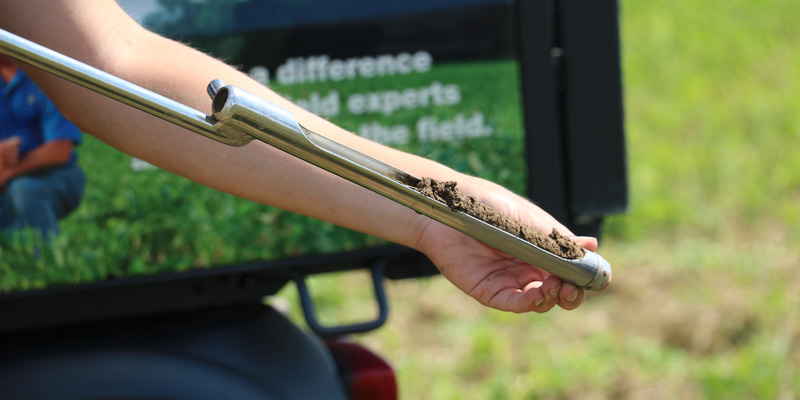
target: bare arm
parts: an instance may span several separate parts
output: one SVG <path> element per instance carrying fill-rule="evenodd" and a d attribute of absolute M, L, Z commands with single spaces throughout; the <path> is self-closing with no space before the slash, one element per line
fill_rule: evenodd
<path fill-rule="evenodd" d="M 0 173 L 7 169 L 15 167 L 19 162 L 19 149 L 21 141 L 19 137 L 14 137 L 0 140 Z"/>
<path fill-rule="evenodd" d="M 371 220 L 386 220 L 390 218 L 424 220 L 412 212 L 341 179 L 263 144 L 255 142 L 243 148 L 233 148 L 201 137 L 34 69 L 25 68 L 66 116 L 82 129 L 116 148 L 195 181 L 238 196 L 328 221 L 414 247 L 416 227 L 398 223 L 399 230 L 382 232 L 371 227 Z M 213 78 L 220 78 L 291 110 L 301 123 L 318 132 L 383 159 L 395 160 L 418 171 L 435 171 L 441 167 L 423 159 L 419 159 L 364 140 L 300 109 L 238 71 L 201 53 L 146 31 L 133 21 L 112 1 L 85 0 L 65 1 L 36 1 L 3 2 L 2 8 L 15 8 L 13 12 L 28 14 L 2 23 L 5 28 L 46 46 L 199 110 L 210 111 L 210 103 L 204 88 Z M 353 207 L 362 211 L 360 218 L 349 214 L 347 210 Z M 50 26 L 47 30 L 35 29 L 36 25 Z"/>
<path fill-rule="evenodd" d="M 582 301 L 582 292 L 539 270 L 511 259 L 473 240 L 393 202 L 259 142 L 239 148 L 229 147 L 199 136 L 32 68 L 25 69 L 47 93 L 60 110 L 83 130 L 121 150 L 197 182 L 244 198 L 324 220 L 418 249 L 427 254 L 451 281 L 484 304 L 512 311 L 546 311 L 557 303 L 566 308 L 575 308 Z M 292 111 L 301 124 L 315 131 L 413 174 L 443 180 L 457 180 L 465 192 L 478 195 L 485 202 L 543 231 L 555 226 L 569 232 L 547 214 L 523 199 L 489 182 L 459 174 L 440 164 L 365 140 L 301 109 L 231 67 L 187 47 L 143 30 L 111 0 L 4 0 L 0 6 L 0 27 L 199 110 L 208 111 L 210 104 L 204 89 L 212 79 L 220 78 Z M 513 279 L 494 279 L 491 285 L 486 284 L 493 276 Z M 590 240 L 584 244 L 591 249 L 597 243 Z M 576 299 L 567 300 L 573 293 L 579 293 Z"/>
<path fill-rule="evenodd" d="M 70 159 L 73 146 L 72 142 L 68 140 L 55 140 L 47 142 L 35 149 L 29 152 L 17 163 L 12 167 L 3 168 L 0 172 L 0 186 L 5 185 L 11 178 L 28 172 L 59 165 L 66 163 Z"/>

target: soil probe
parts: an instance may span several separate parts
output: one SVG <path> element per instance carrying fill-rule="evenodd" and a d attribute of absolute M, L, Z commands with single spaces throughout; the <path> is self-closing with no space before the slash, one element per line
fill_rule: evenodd
<path fill-rule="evenodd" d="M 572 260 L 557 256 L 526 241 L 462 212 L 453 210 L 445 204 L 423 195 L 413 188 L 420 179 L 383 162 L 302 127 L 290 112 L 234 86 L 228 86 L 219 80 L 212 81 L 206 89 L 212 100 L 212 116 L 201 112 L 0 29 L 0 51 L 14 58 L 167 121 L 227 145 L 242 146 L 257 139 L 386 197 L 472 237 L 496 249 L 539 267 L 577 286 L 596 291 L 604 288 L 611 279 L 610 263 L 594 252 L 586 251 L 584 257 Z"/>

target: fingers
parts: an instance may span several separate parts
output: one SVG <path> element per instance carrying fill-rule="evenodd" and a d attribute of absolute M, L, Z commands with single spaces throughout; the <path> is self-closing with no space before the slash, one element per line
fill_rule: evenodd
<path fill-rule="evenodd" d="M 508 288 L 496 294 L 487 305 L 500 310 L 518 313 L 531 312 L 543 313 L 549 311 L 557 305 L 566 310 L 572 310 L 581 305 L 584 299 L 585 292 L 574 285 L 562 281 L 557 277 L 550 275 L 542 281 L 534 281 L 529 283 L 521 289 Z"/>
<path fill-rule="evenodd" d="M 554 306 L 555 302 L 547 296 L 544 293 L 539 286 L 543 282 L 533 282 L 523 289 L 508 288 L 503 290 L 493 297 L 491 302 L 484 305 L 503 311 L 518 313 L 536 312 L 541 313 L 549 311 Z"/>
<path fill-rule="evenodd" d="M 538 307 L 535 307 L 533 311 L 544 312 L 548 311 L 557 305 L 566 310 L 571 310 L 580 306 L 583 301 L 585 293 L 583 289 L 579 289 L 574 285 L 564 281 L 552 275 L 548 275 L 541 286 L 544 297 L 544 299 Z"/>
<path fill-rule="evenodd" d="M 573 285 L 568 283 L 563 283 L 561 289 L 559 293 L 559 299 L 558 303 L 560 307 L 566 310 L 572 310 L 576 308 L 581 305 L 584 299 L 585 295 L 585 290 L 581 288 L 580 289 Z"/>

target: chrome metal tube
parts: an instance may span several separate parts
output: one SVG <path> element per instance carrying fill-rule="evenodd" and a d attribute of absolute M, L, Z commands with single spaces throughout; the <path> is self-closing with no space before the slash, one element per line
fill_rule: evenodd
<path fill-rule="evenodd" d="M 290 112 L 234 86 L 217 87 L 221 83 L 215 82 L 215 88 L 209 88 L 209 93 L 217 93 L 213 99 L 213 114 L 219 125 L 228 125 L 286 152 L 362 186 L 466 234 L 492 247 L 537 266 L 567 281 L 590 290 L 602 290 L 611 278 L 610 264 L 595 252 L 587 251 L 583 258 L 574 260 L 559 257 L 526 241 L 462 212 L 453 210 L 445 204 L 423 195 L 412 187 L 419 183 L 419 178 L 302 127 Z"/>

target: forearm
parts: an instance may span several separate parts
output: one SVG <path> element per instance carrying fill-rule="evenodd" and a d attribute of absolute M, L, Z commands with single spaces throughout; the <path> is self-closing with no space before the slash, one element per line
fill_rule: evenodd
<path fill-rule="evenodd" d="M 85 131 L 121 150 L 205 185 L 255 201 L 325 220 L 409 246 L 415 246 L 420 225 L 426 222 L 425 218 L 399 205 L 259 142 L 254 142 L 242 148 L 229 147 L 189 132 L 56 78 L 29 68 L 29 72 L 64 114 Z M 115 5 L 93 3 L 94 12 L 101 12 L 106 22 L 102 25 L 80 10 L 69 9 L 81 1 L 61 1 L 46 4 L 50 7 L 65 7 L 56 11 L 62 29 L 80 32 L 64 36 L 56 31 L 28 30 L 22 23 L 14 27 L 20 34 L 51 48 L 199 110 L 208 112 L 211 104 L 205 92 L 206 84 L 216 77 L 241 87 L 290 110 L 304 126 L 414 174 L 453 179 L 455 173 L 441 165 L 367 141 L 297 107 L 230 67 L 188 48 L 145 31 L 123 16 Z"/>
<path fill-rule="evenodd" d="M 10 177 L 21 175 L 29 172 L 60 165 L 67 163 L 71 157 L 72 143 L 66 140 L 57 140 L 48 142 L 29 152 L 14 166 L 5 168 L 4 172 Z"/>
<path fill-rule="evenodd" d="M 64 113 L 83 129 L 119 149 L 203 184 L 255 201 L 325 220 L 422 250 L 454 284 L 486 305 L 513 312 L 546 311 L 557 304 L 567 309 L 576 308 L 583 300 L 583 291 L 531 265 L 510 257 L 387 199 L 257 141 L 240 148 L 229 147 L 192 133 L 59 79 L 29 68 L 30 73 Z M 564 228 L 539 208 L 493 183 L 459 174 L 439 164 L 367 141 L 290 104 L 277 95 L 224 64 L 185 47 L 146 32 L 131 20 L 111 0 L 3 0 L 0 4 L 0 27 L 197 109 L 208 113 L 211 106 L 204 89 L 212 79 L 219 78 L 286 108 L 306 127 L 337 141 L 418 176 L 427 176 L 439 180 L 458 180 L 462 191 L 541 231 L 548 231 L 553 227 Z M 596 241 L 581 240 L 588 250 L 596 249 Z"/>

